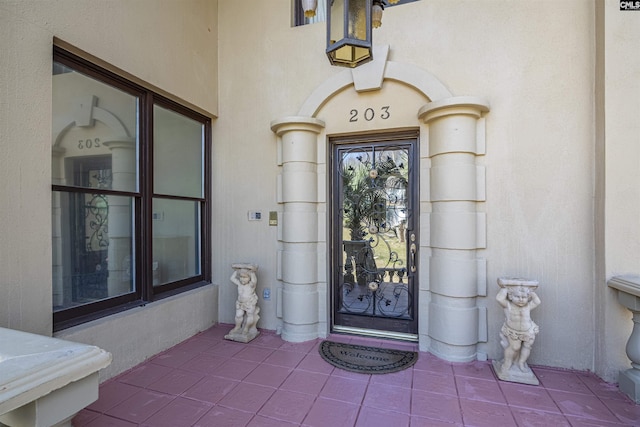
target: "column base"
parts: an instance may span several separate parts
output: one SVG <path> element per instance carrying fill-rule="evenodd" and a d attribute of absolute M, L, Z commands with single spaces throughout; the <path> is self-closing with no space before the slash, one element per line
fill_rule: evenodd
<path fill-rule="evenodd" d="M 640 402 L 640 371 L 635 369 L 630 369 L 625 371 L 621 371 L 619 375 L 619 389 L 625 394 L 631 398 L 636 404 Z"/>
<path fill-rule="evenodd" d="M 241 332 L 231 332 L 223 337 L 228 340 L 244 343 L 247 343 L 251 341 L 261 333 L 256 330 L 255 331 Z"/>
<path fill-rule="evenodd" d="M 284 323 L 282 330 L 281 337 L 284 341 L 291 342 L 295 343 L 304 342 L 316 339 L 319 337 L 318 330 L 318 324 L 304 325 L 300 325 Z"/>
<path fill-rule="evenodd" d="M 441 359 L 451 362 L 462 363 L 472 362 L 478 360 L 477 355 L 476 344 L 465 346 L 451 345 L 432 338 L 426 351 L 427 351 Z"/>

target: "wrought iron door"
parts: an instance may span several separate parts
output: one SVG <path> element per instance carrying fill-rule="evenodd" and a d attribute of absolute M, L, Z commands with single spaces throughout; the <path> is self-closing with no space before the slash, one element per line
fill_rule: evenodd
<path fill-rule="evenodd" d="M 74 193 L 70 200 L 71 205 L 70 212 L 71 227 L 73 238 L 73 275 L 72 279 L 73 289 L 73 301 L 87 302 L 108 297 L 108 253 L 109 241 L 108 226 L 109 212 L 108 195 L 97 193 L 83 193 Z M 104 189 L 110 189 L 112 180 L 111 157 L 98 156 L 86 158 L 74 159 L 74 183 L 84 187 Z"/>
<path fill-rule="evenodd" d="M 333 140 L 332 149 L 332 286 L 333 330 L 403 338 L 414 338 L 417 333 L 417 216 L 415 211 L 417 190 L 417 169 L 413 156 L 417 149 L 417 134 L 410 138 L 406 134 L 367 140 Z"/>

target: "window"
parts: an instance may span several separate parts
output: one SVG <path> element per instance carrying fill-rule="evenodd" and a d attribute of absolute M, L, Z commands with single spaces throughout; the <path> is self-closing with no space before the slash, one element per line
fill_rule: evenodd
<path fill-rule="evenodd" d="M 294 26 L 299 26 L 311 24 L 319 22 L 325 22 L 326 18 L 327 0 L 317 0 L 316 16 L 312 17 L 305 17 L 301 0 L 294 0 Z M 419 0 L 399 0 L 394 4 L 392 4 L 387 0 L 383 2 L 385 8 L 414 2 Z"/>
<path fill-rule="evenodd" d="M 326 22 L 326 8 L 327 10 L 326 0 L 318 0 L 316 9 L 316 13 L 314 17 L 305 17 L 304 11 L 303 9 L 301 0 L 294 0 L 295 7 L 294 10 L 294 26 L 299 26 L 311 24 L 319 22 Z"/>
<path fill-rule="evenodd" d="M 211 134 L 210 119 L 55 46 L 53 70 L 52 211 L 52 234 L 53 256 L 52 270 L 54 328 L 58 330 L 196 287 L 210 280 L 210 191 L 209 187 L 210 171 L 209 158 Z"/>

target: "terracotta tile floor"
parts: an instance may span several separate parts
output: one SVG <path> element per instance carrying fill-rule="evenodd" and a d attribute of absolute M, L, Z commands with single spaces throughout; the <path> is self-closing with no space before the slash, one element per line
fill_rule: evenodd
<path fill-rule="evenodd" d="M 497 381 L 489 362 L 447 363 L 427 353 L 420 353 L 419 360 L 413 367 L 397 373 L 378 375 L 355 374 L 335 368 L 324 361 L 318 353 L 319 340 L 297 344 L 284 342 L 276 334 L 266 331 L 247 345 L 228 341 L 223 338 L 232 325 L 218 325 L 160 354 L 140 365 L 100 385 L 100 399 L 77 415 L 74 426 L 147 426 L 151 427 L 216 426 L 312 426 L 327 427 L 350 426 L 384 427 L 419 426 L 604 426 L 640 426 L 640 405 L 636 406 L 613 385 L 605 383 L 590 373 L 559 370 L 541 367 L 533 368 L 540 381 L 540 387 Z M 396 342 L 335 335 L 332 340 L 415 350 L 415 345 Z"/>

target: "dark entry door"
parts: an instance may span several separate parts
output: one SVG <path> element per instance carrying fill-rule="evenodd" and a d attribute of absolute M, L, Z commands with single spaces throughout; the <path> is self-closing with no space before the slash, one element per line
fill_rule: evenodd
<path fill-rule="evenodd" d="M 404 133 L 353 138 L 332 138 L 332 188 L 331 253 L 333 330 L 368 335 L 415 339 L 418 329 L 417 293 L 418 273 L 417 255 L 418 193 L 417 131 Z"/>
<path fill-rule="evenodd" d="M 73 301 L 88 302 L 109 297 L 108 287 L 109 209 L 108 196 L 103 193 L 75 193 L 70 199 L 70 217 L 73 240 L 73 248 L 72 267 Z M 112 177 L 111 156 L 96 156 L 92 157 L 73 159 L 73 183 L 85 188 L 110 189 Z"/>

